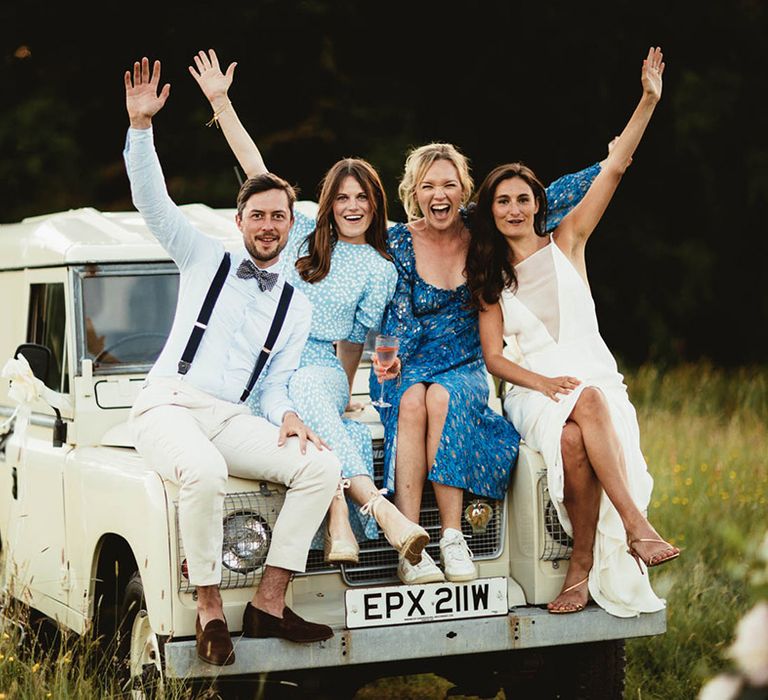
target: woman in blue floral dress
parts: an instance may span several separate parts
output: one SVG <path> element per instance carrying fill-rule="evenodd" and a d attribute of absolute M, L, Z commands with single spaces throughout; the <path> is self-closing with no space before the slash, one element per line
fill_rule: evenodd
<path fill-rule="evenodd" d="M 289 394 L 304 423 L 323 438 L 340 459 L 343 477 L 337 498 L 332 499 L 325 536 L 317 538 L 315 545 L 324 546 L 327 562 L 357 562 L 359 549 L 354 531 L 362 537 L 377 538 L 377 522 L 388 540 L 405 560 L 417 564 L 430 537 L 422 527 L 404 517 L 374 485 L 371 434 L 366 425 L 343 417 L 350 398 L 350 387 L 368 331 L 379 327 L 384 309 L 394 293 L 397 274 L 386 250 L 386 200 L 378 174 L 369 163 L 359 159 L 345 159 L 336 163 L 323 179 L 316 218 L 310 218 L 297 211 L 286 248 L 282 251 L 282 269 L 288 281 L 307 296 L 314 307 L 309 337 L 298 368 L 289 382 Z M 229 144 L 249 178 L 268 171 L 257 148 L 241 124 L 226 94 L 232 82 L 234 63 L 223 75 L 214 51 L 200 53 L 194 57 L 196 68 L 189 68 L 212 107 Z M 342 490 L 346 487 L 352 500 L 363 506 L 351 516 Z M 254 411 L 258 405 L 258 383 L 249 403 Z"/>
<path fill-rule="evenodd" d="M 433 484 L 441 521 L 440 551 L 444 574 L 426 552 L 417 566 L 401 558 L 397 573 L 405 584 L 443 580 L 464 581 L 476 578 L 476 569 L 460 528 L 464 491 L 494 499 L 503 499 L 517 455 L 520 436 L 512 425 L 488 406 L 489 387 L 479 339 L 477 313 L 471 306 L 465 276 L 466 256 L 469 242 L 465 206 L 473 190 L 467 159 L 452 145 L 437 143 L 419 147 L 409 154 L 399 190 L 410 223 L 396 225 L 388 230 L 389 250 L 399 275 L 395 294 L 384 315 L 381 332 L 400 338 L 400 381 L 387 381 L 383 396 L 393 407 L 379 409 L 385 428 L 385 484 L 394 492 L 396 505 L 408 518 L 418 519 L 425 479 Z M 578 202 L 601 167 L 597 165 L 558 181 L 546 192 L 553 203 L 552 227 Z M 376 390 L 381 372 L 375 369 L 370 378 L 371 392 Z"/>

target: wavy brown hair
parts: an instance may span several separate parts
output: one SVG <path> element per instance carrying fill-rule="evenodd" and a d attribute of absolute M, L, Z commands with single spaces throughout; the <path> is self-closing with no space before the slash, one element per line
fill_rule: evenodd
<path fill-rule="evenodd" d="M 545 187 L 532 170 L 522 163 L 516 162 L 499 166 L 488 174 L 481 185 L 469 212 L 469 227 L 471 234 L 466 267 L 467 283 L 471 296 L 471 304 L 481 310 L 486 306 L 497 303 L 504 288 L 516 289 L 517 281 L 513 263 L 510 258 L 510 251 L 505 239 L 496 227 L 492 210 L 497 188 L 503 181 L 518 177 L 529 185 L 539 206 L 533 222 L 535 233 L 539 236 L 546 236 L 547 197 Z"/>
<path fill-rule="evenodd" d="M 332 254 L 338 240 L 333 213 L 333 203 L 344 179 L 349 176 L 354 178 L 366 194 L 371 205 L 372 221 L 365 234 L 365 241 L 386 259 L 390 259 L 387 249 L 387 210 L 386 199 L 380 178 L 373 166 L 363 159 L 347 158 L 337 162 L 326 174 L 321 182 L 315 229 L 305 239 L 307 254 L 296 260 L 296 267 L 302 279 L 310 283 L 319 282 L 327 276 L 330 270 Z"/>

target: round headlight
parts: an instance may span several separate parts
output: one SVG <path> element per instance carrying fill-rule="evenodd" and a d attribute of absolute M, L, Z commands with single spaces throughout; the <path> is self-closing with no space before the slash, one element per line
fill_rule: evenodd
<path fill-rule="evenodd" d="M 260 567 L 266 559 L 271 540 L 271 530 L 267 522 L 260 516 L 252 511 L 230 513 L 223 521 L 223 538 L 222 563 L 228 569 L 237 573 L 246 574 L 251 572 Z"/>

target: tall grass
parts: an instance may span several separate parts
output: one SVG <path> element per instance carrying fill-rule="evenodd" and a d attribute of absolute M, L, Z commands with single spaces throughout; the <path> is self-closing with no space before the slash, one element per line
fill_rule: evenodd
<path fill-rule="evenodd" d="M 695 697 L 704 681 L 728 665 L 721 652 L 730 643 L 737 620 L 749 609 L 759 593 L 748 584 L 749 565 L 768 525 L 768 368 L 719 369 L 702 363 L 662 372 L 653 366 L 626 373 L 630 396 L 638 412 L 643 449 L 655 483 L 649 516 L 660 533 L 684 549 L 680 560 L 650 572 L 655 591 L 668 600 L 668 629 L 666 635 L 629 642 L 626 700 L 689 700 Z M 76 698 L 80 699 L 120 697 L 120 689 L 112 658 L 94 650 L 93 642 L 66 635 L 51 645 L 37 644 L 28 624 L 22 620 L 20 627 L 6 625 L 0 633 L 0 698 Z M 366 699 L 399 697 L 444 698 L 449 683 L 430 675 L 378 682 L 365 687 L 357 696 Z M 191 697 L 192 689 L 178 684 L 171 687 L 169 697 Z M 26 643 L 21 643 L 21 629 L 26 632 Z"/>
<path fill-rule="evenodd" d="M 97 639 L 90 635 L 79 635 L 59 629 L 52 622 L 37 616 L 31 617 L 28 609 L 13 603 L 3 610 L 4 616 L 0 629 L 0 700 L 96 700 L 121 699 L 129 696 L 125 674 L 120 672 L 126 660 L 118 658 L 115 641 Z M 192 697 L 192 689 L 181 681 L 166 682 L 166 700 L 180 700 Z M 198 689 L 196 696 L 216 697 L 209 687 Z"/>
<path fill-rule="evenodd" d="M 638 411 L 643 449 L 655 483 L 649 516 L 659 532 L 684 549 L 680 560 L 651 572 L 654 589 L 668 601 L 668 630 L 665 636 L 632 641 L 628 646 L 627 700 L 686 700 L 696 697 L 703 681 L 727 665 L 721 653 L 731 640 L 736 623 L 759 593 L 749 587 L 748 570 L 768 526 L 768 369 L 749 368 L 727 371 L 704 365 L 692 365 L 662 373 L 650 366 L 626 375 L 631 397 Z"/>

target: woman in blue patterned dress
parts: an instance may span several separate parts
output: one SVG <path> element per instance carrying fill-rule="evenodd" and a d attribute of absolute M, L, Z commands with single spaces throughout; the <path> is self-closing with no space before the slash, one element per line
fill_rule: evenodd
<path fill-rule="evenodd" d="M 353 529 L 372 540 L 378 536 L 377 521 L 388 540 L 406 560 L 417 564 L 430 537 L 422 527 L 406 518 L 374 486 L 371 434 L 364 424 L 342 417 L 350 397 L 350 388 L 368 330 L 378 328 L 385 307 L 393 295 L 397 274 L 386 250 L 386 198 L 378 175 L 371 165 L 361 159 L 345 159 L 336 163 L 323 178 L 316 220 L 297 212 L 283 256 L 283 271 L 288 281 L 308 297 L 314 306 L 309 339 L 302 354 L 300 366 L 289 382 L 289 394 L 305 424 L 321 436 L 336 453 L 342 465 L 342 484 L 330 507 L 324 542 L 326 560 L 333 562 L 357 562 L 359 549 Z M 214 51 L 200 51 L 189 70 L 212 105 L 215 123 L 220 124 L 229 144 L 249 178 L 268 171 L 258 149 L 241 124 L 226 94 L 232 82 L 235 63 L 223 75 Z M 342 492 L 346 486 L 352 500 L 363 506 L 351 516 Z M 258 391 L 254 391 L 250 405 L 258 407 Z M 338 343 L 340 358 L 333 344 Z"/>
<path fill-rule="evenodd" d="M 465 206 L 474 190 L 467 160 L 452 144 L 433 143 L 413 150 L 407 158 L 399 193 L 410 223 L 396 225 L 388 231 L 390 253 L 398 272 L 397 288 L 382 321 L 381 332 L 399 337 L 401 366 L 396 364 L 392 372 L 402 371 L 401 381 L 385 383 L 384 397 L 393 407 L 379 409 L 385 428 L 385 484 L 394 491 L 396 507 L 411 520 L 418 519 L 425 480 L 432 481 L 443 531 L 439 547 L 444 574 L 426 552 L 416 566 L 401 557 L 397 573 L 404 583 L 422 583 L 441 580 L 466 581 L 477 577 L 472 555 L 460 530 L 464 491 L 494 499 L 503 499 L 517 455 L 519 436 L 514 427 L 488 406 L 489 387 L 478 334 L 478 315 L 471 305 L 465 277 L 466 258 L 470 235 L 465 223 Z M 553 215 L 549 223 L 551 228 L 582 196 L 601 167 L 597 165 L 560 180 L 547 191 L 553 205 Z M 382 373 L 374 369 L 369 383 L 373 392 Z"/>

